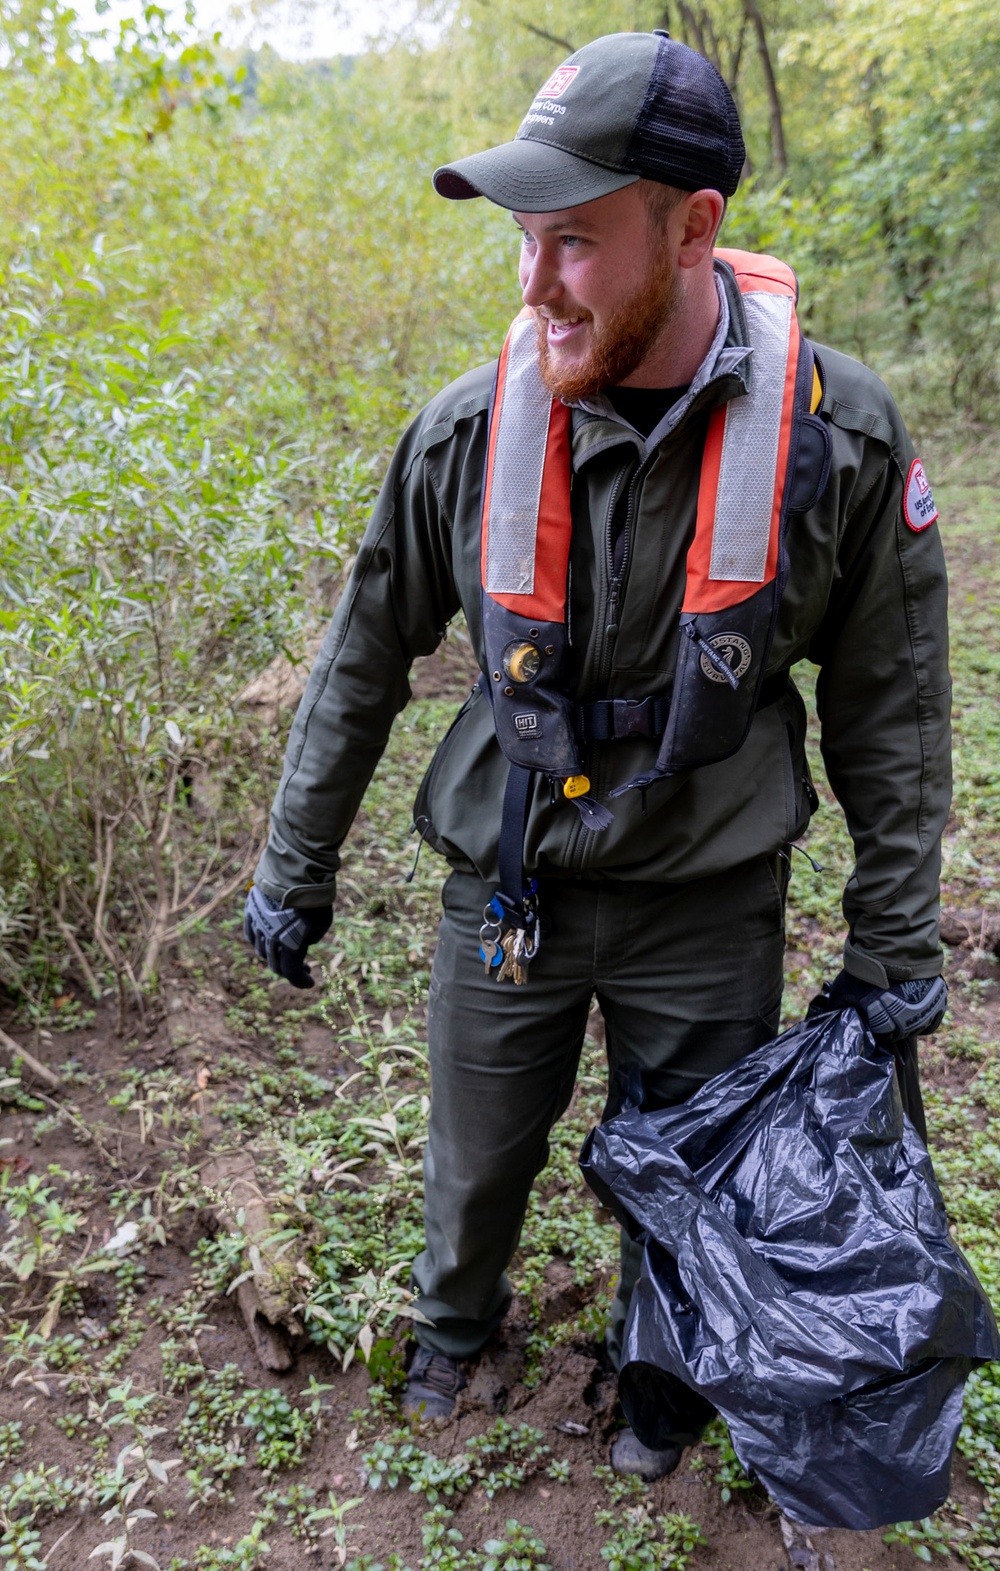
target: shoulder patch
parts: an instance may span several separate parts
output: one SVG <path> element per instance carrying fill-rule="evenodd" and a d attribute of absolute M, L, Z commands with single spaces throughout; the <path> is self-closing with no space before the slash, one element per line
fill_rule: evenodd
<path fill-rule="evenodd" d="M 921 532 L 935 522 L 939 516 L 922 462 L 916 457 L 910 465 L 904 489 L 903 508 L 905 522 L 912 531 Z"/>

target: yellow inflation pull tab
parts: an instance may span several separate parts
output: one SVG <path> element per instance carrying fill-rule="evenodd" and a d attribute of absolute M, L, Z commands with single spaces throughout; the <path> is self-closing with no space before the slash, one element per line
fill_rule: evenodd
<path fill-rule="evenodd" d="M 567 798 L 571 799 L 585 795 L 590 791 L 591 783 L 588 777 L 584 775 L 574 775 L 569 777 L 564 781 L 563 788 L 564 794 Z"/>

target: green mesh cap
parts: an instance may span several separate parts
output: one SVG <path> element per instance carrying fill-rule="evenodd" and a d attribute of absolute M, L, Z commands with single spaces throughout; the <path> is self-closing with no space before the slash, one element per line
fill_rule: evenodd
<path fill-rule="evenodd" d="M 735 103 L 722 77 L 704 57 L 661 32 L 611 34 L 587 44 L 558 67 L 540 89 L 512 141 L 437 169 L 432 179 L 438 194 L 454 200 L 484 196 L 503 207 L 528 212 L 554 211 L 593 200 L 645 177 L 687 190 L 713 188 L 727 198 L 736 190 L 746 154 Z"/>

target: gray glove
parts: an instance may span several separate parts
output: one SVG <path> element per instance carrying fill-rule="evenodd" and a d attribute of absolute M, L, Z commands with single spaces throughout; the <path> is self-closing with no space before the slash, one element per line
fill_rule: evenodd
<path fill-rule="evenodd" d="M 895 982 L 887 990 L 863 981 L 846 971 L 842 971 L 832 983 L 824 984 L 822 992 L 811 1000 L 806 1018 L 851 1007 L 856 1009 L 872 1033 L 882 1044 L 887 1046 L 913 1036 L 932 1033 L 940 1026 L 947 1006 L 947 987 L 942 977 Z"/>
<path fill-rule="evenodd" d="M 284 909 L 257 887 L 253 885 L 246 900 L 243 929 L 243 936 L 270 970 L 297 988 L 313 988 L 314 982 L 310 969 L 305 963 L 305 956 L 310 945 L 319 941 L 331 928 L 333 917 L 333 906 Z"/>

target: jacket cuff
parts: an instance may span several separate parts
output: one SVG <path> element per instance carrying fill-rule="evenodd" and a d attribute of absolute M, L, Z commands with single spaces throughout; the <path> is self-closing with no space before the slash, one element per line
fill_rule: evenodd
<path fill-rule="evenodd" d="M 322 885 L 300 885 L 285 889 L 258 875 L 254 880 L 255 885 L 279 905 L 280 909 L 312 909 L 335 904 L 336 886 L 335 881 Z"/>
<path fill-rule="evenodd" d="M 859 980 L 886 989 L 896 982 L 914 979 L 934 978 L 941 974 L 941 962 L 927 959 L 911 964 L 894 961 L 883 960 L 858 947 L 849 936 L 844 944 L 844 969 Z"/>
<path fill-rule="evenodd" d="M 297 846 L 272 822 L 271 832 L 254 874 L 252 882 L 283 909 L 310 909 L 333 905 L 336 892 L 336 874 L 339 868 L 339 859 L 334 852 L 322 860 Z"/>

